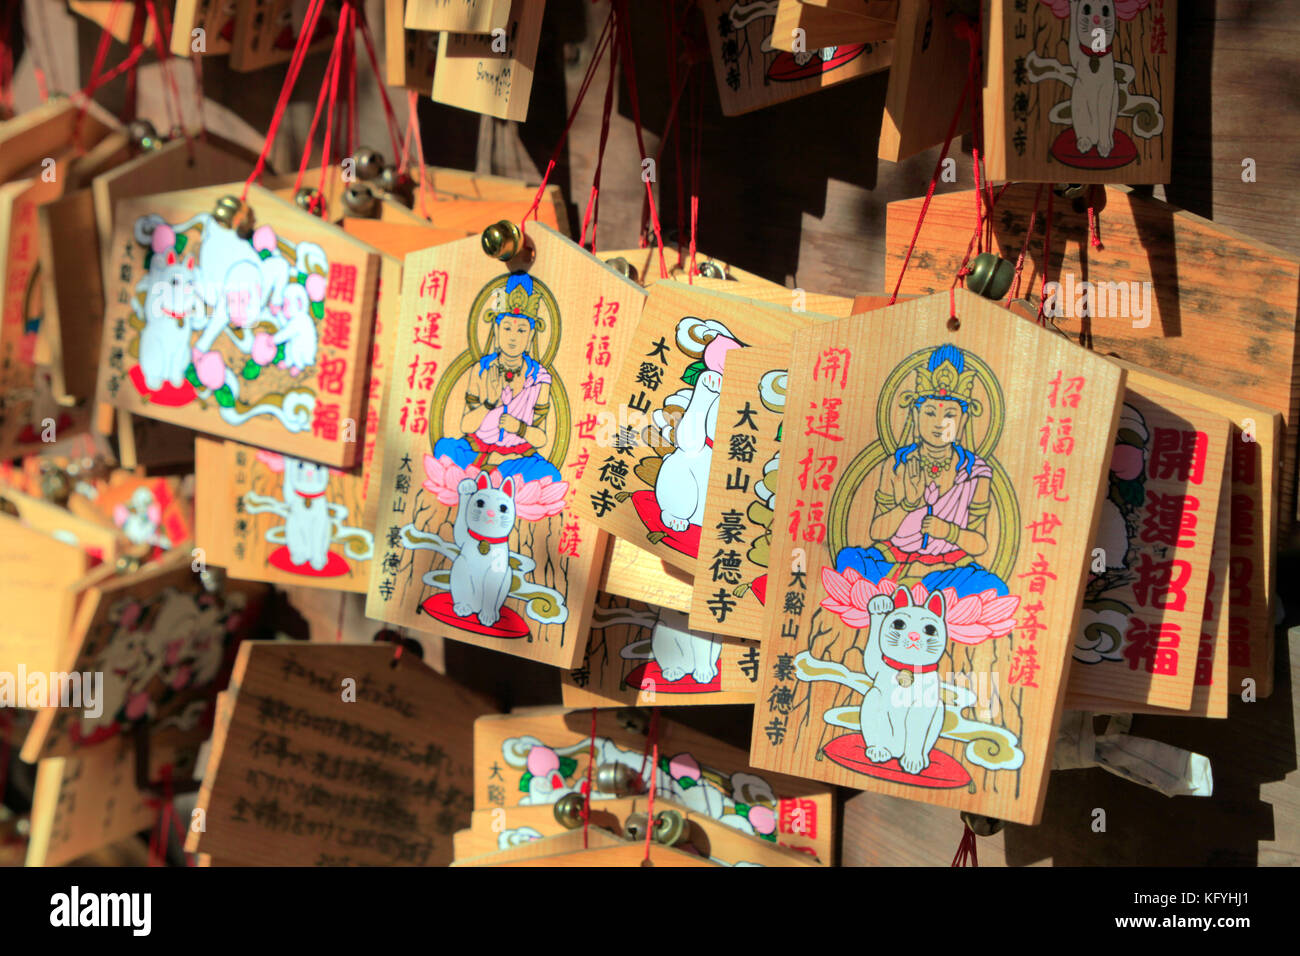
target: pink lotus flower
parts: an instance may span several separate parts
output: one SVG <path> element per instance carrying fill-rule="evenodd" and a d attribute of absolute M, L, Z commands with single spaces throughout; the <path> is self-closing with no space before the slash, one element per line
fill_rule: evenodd
<path fill-rule="evenodd" d="M 523 520 L 534 521 L 559 514 L 564 510 L 569 484 L 564 481 L 556 482 L 550 478 L 520 482 L 516 477 L 514 496 L 517 516 Z M 465 478 L 476 479 L 481 472 L 477 466 L 471 465 L 463 469 L 446 456 L 437 458 L 425 453 L 424 462 L 426 476 L 423 487 L 437 497 L 439 503 L 454 508 L 459 502 L 458 484 Z M 492 486 L 499 489 L 504 479 L 494 470 L 488 474 Z"/>
<path fill-rule="evenodd" d="M 1018 595 L 1000 596 L 992 588 L 959 598 L 953 588 L 943 588 L 946 610 L 945 621 L 949 638 L 959 643 L 969 645 L 979 644 L 989 639 L 1008 635 L 1016 625 L 1015 614 L 1020 602 Z M 899 586 L 889 578 L 874 584 L 850 568 L 841 574 L 830 568 L 823 568 L 821 578 L 828 595 L 820 605 L 840 617 L 846 625 L 856 628 L 866 628 L 870 625 L 869 601 L 877 595 L 892 596 Z M 911 586 L 912 603 L 922 607 L 930 594 L 920 583 Z"/>

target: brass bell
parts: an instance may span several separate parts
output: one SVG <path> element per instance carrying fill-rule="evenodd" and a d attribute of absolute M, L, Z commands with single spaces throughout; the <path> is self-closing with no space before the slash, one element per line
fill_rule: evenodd
<path fill-rule="evenodd" d="M 666 810 L 656 815 L 653 839 L 660 844 L 667 846 L 674 846 L 684 841 L 689 831 L 689 824 L 686 818 L 679 812 L 672 810 Z"/>
<path fill-rule="evenodd" d="M 47 500 L 61 506 L 66 504 L 71 495 L 72 489 L 72 483 L 68 476 L 62 469 L 51 464 L 42 466 L 40 478 L 40 486 L 42 497 Z"/>
<path fill-rule="evenodd" d="M 385 166 L 381 172 L 376 182 L 378 188 L 400 202 L 409 207 L 413 205 L 414 199 L 414 182 L 407 174 L 399 172 L 397 167 L 391 164 Z"/>
<path fill-rule="evenodd" d="M 561 797 L 554 805 L 553 813 L 556 821 L 567 830 L 573 830 L 582 826 L 585 801 L 582 794 L 574 792 Z"/>
<path fill-rule="evenodd" d="M 623 835 L 627 840 L 635 842 L 644 840 L 649 823 L 647 815 L 643 813 L 629 814 L 624 824 Z"/>
<path fill-rule="evenodd" d="M 606 261 L 607 266 L 617 273 L 633 281 L 637 281 L 638 277 L 637 269 L 624 257 L 616 257 Z"/>
<path fill-rule="evenodd" d="M 971 264 L 971 269 L 966 282 L 967 289 L 989 299 L 998 300 L 1007 294 L 1014 279 L 1015 268 L 1013 263 L 991 252 L 985 252 L 978 255 Z"/>
<path fill-rule="evenodd" d="M 346 210 L 348 215 L 358 218 L 377 218 L 380 207 L 380 201 L 369 185 L 362 183 L 352 183 L 346 189 L 343 197 Z"/>
<path fill-rule="evenodd" d="M 221 197 L 217 200 L 213 214 L 214 219 L 220 224 L 227 227 L 233 227 L 243 205 L 242 201 L 236 196 L 229 195 Z"/>
<path fill-rule="evenodd" d="M 516 256 L 523 246 L 523 235 L 519 226 L 508 220 L 502 220 L 484 229 L 482 236 L 482 246 L 485 253 L 492 257 L 502 261 L 508 261 Z"/>
<path fill-rule="evenodd" d="M 699 265 L 698 270 L 700 275 L 708 278 L 726 280 L 728 277 L 725 266 L 711 260 L 707 260 Z"/>
<path fill-rule="evenodd" d="M 1053 186 L 1053 192 L 1059 197 L 1067 199 L 1076 199 L 1081 198 L 1085 195 L 1086 187 L 1084 184 L 1076 183 L 1066 183 Z"/>
<path fill-rule="evenodd" d="M 384 160 L 382 154 L 375 150 L 363 146 L 353 156 L 355 171 L 357 178 L 364 181 L 370 181 L 379 177 L 384 168 Z"/>
<path fill-rule="evenodd" d="M 646 709 L 637 707 L 626 707 L 616 710 L 616 719 L 620 727 L 629 732 L 643 735 L 648 733 L 651 718 L 649 713 Z"/>
<path fill-rule="evenodd" d="M 1005 821 L 1000 819 L 963 810 L 960 815 L 964 823 L 978 836 L 984 837 L 991 836 L 1001 831 L 1005 825 Z"/>
<path fill-rule="evenodd" d="M 641 778 L 632 768 L 624 764 L 615 763 L 598 765 L 595 774 L 595 788 L 604 793 L 611 793 L 621 796 L 638 793 L 643 789 Z"/>
<path fill-rule="evenodd" d="M 139 570 L 142 564 L 142 559 L 138 554 L 126 553 L 121 555 L 116 559 L 115 566 L 115 572 L 119 575 L 124 575 L 133 573 Z"/>
<path fill-rule="evenodd" d="M 324 210 L 323 204 L 320 200 L 320 194 L 318 189 L 311 187 L 302 187 L 297 190 L 294 198 L 296 205 L 300 208 L 309 212 L 313 212 L 317 209 Z"/>

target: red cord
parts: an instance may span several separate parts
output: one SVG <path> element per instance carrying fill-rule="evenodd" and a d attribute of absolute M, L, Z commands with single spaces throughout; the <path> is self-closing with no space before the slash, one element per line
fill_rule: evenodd
<path fill-rule="evenodd" d="M 345 6 L 340 15 L 339 25 L 323 77 L 311 123 L 305 141 L 294 188 L 295 194 L 300 189 L 312 157 L 318 123 L 324 112 L 339 71 L 341 44 L 347 27 L 349 6 Z M 321 154 L 322 175 L 329 165 L 328 142 Z M 317 191 L 320 207 L 312 210 L 323 214 L 323 199 L 324 193 L 322 176 L 321 188 Z M 333 117 L 326 116 L 326 128 L 330 127 Z"/>
<path fill-rule="evenodd" d="M 610 53 L 610 68 L 604 100 L 597 161 L 593 176 L 592 188 L 584 215 L 579 245 L 586 246 L 587 227 L 590 222 L 592 228 L 591 251 L 596 253 L 596 236 L 598 216 L 599 189 L 611 118 L 619 52 L 618 47 L 614 46 Z"/>
<path fill-rule="evenodd" d="M 616 28 L 623 48 L 624 68 L 636 131 L 639 154 L 643 159 L 647 157 L 644 141 L 637 88 L 636 73 L 630 30 L 630 19 L 627 0 L 612 0 L 612 5 L 618 12 Z M 643 176 L 650 216 L 657 245 L 661 277 L 666 279 L 669 275 L 663 249 L 662 232 L 654 195 L 653 185 L 649 178 Z M 643 222 L 641 242 L 643 248 L 646 242 Z"/>
<path fill-rule="evenodd" d="M 702 82 L 697 73 L 697 82 L 693 97 L 695 109 L 692 137 L 689 258 L 688 282 L 693 285 L 693 278 L 698 272 L 696 264 L 698 218 L 701 173 L 703 110 Z"/>
<path fill-rule="evenodd" d="M 1090 203 L 1087 210 L 1091 247 L 1097 250 L 1101 250 L 1104 248 L 1099 235 L 1099 229 L 1097 216 L 1095 206 Z"/>
<path fill-rule="evenodd" d="M 324 4 L 324 0 L 309 0 L 309 5 L 302 33 L 300 34 L 274 111 L 269 124 L 263 148 L 249 177 L 246 181 L 241 194 L 241 201 L 246 201 L 248 193 L 253 183 L 259 180 L 263 172 L 294 86 L 296 82 L 308 49 Z"/>
<path fill-rule="evenodd" d="M 977 837 L 969 825 L 965 825 L 963 834 L 956 854 L 950 867 L 961 867 L 965 866 L 978 867 L 977 850 Z"/>
<path fill-rule="evenodd" d="M 354 0 L 348 0 L 354 8 L 361 28 L 362 38 L 380 91 L 394 157 L 398 154 L 400 139 L 400 126 L 388 95 L 387 86 L 383 81 L 375 50 L 372 33 L 362 4 Z"/>
<path fill-rule="evenodd" d="M 646 838 L 645 842 L 644 859 L 646 863 L 650 862 L 651 839 L 655 826 L 654 805 L 657 782 L 658 757 L 659 755 L 658 738 L 659 709 L 656 705 L 652 712 L 648 741 L 652 756 L 651 771 L 648 792 Z"/>
<path fill-rule="evenodd" d="M 1014 282 L 1006 303 L 1008 306 L 1018 295 L 1021 284 L 1023 266 L 1038 214 L 1039 206 L 1044 186 L 1044 184 L 1039 183 L 1036 193 L 1034 203 L 1023 243 L 1016 262 Z"/>
<path fill-rule="evenodd" d="M 588 767 L 586 777 L 586 784 L 582 814 L 583 826 L 583 846 L 584 850 L 588 848 L 588 836 L 592 795 L 592 782 L 595 763 L 595 745 L 596 741 L 598 709 L 593 706 L 591 714 L 591 724 Z"/>
<path fill-rule="evenodd" d="M 332 155 L 331 147 L 338 95 L 340 75 L 343 69 L 343 60 L 346 35 L 355 28 L 356 5 L 350 2 L 345 4 L 341 12 L 339 30 L 334 47 L 332 75 L 330 79 L 329 103 L 322 149 L 322 163 L 318 189 L 318 194 L 323 200 L 327 175 Z"/>
<path fill-rule="evenodd" d="M 418 109 L 418 92 L 413 89 L 408 91 L 409 114 L 408 118 L 407 139 L 414 138 L 417 155 L 419 171 L 419 183 L 418 188 L 420 203 L 420 215 L 427 220 L 431 220 L 426 194 L 432 191 L 423 152 L 422 139 L 419 128 Z M 403 147 L 403 167 L 406 163 L 407 146 Z"/>
<path fill-rule="evenodd" d="M 1038 305 L 1037 320 L 1040 325 L 1045 325 L 1044 307 L 1050 262 L 1050 244 L 1054 193 L 1048 189 L 1043 250 L 1042 277 L 1040 291 L 1040 300 Z"/>

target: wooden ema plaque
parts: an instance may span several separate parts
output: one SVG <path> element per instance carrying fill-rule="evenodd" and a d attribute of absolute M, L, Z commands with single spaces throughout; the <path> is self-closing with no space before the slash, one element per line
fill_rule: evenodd
<path fill-rule="evenodd" d="M 1031 824 L 1040 816 L 1083 588 L 1087 554 L 1095 533 L 1123 387 L 1122 369 L 961 289 L 953 297 L 960 328 L 950 331 L 950 295 L 943 293 L 795 333 L 793 353 L 806 359 L 791 370 L 786 405 L 800 411 L 783 430 L 782 450 L 790 464 L 777 486 L 771 567 L 782 571 L 771 592 L 750 755 L 756 766 Z M 1050 439 L 1045 452 L 1038 442 L 1045 427 Z"/>
<path fill-rule="evenodd" d="M 1058 284 L 1049 298 L 1054 326 L 1086 346 L 1283 415 L 1286 439 L 1281 477 L 1281 530 L 1287 530 L 1295 513 L 1297 418 L 1300 413 L 1300 382 L 1293 373 L 1297 357 L 1297 304 L 1300 300 L 1300 259 L 1205 219 L 1118 187 L 1106 187 L 1098 218 L 1102 250 L 1090 247 L 1086 209 L 1078 212 L 1057 201 L 1053 212 L 1049 279 Z M 971 190 L 934 196 L 919 241 L 927 256 L 914 257 L 901 283 L 903 292 L 926 293 L 948 289 L 965 255 L 970 232 Z M 1011 185 L 999 198 L 992 221 L 1000 254 L 1014 261 L 1023 243 L 1038 186 L 1027 183 Z M 885 274 L 897 276 L 923 200 L 915 199 L 888 204 Z M 1028 246 L 1021 285 L 1036 308 L 1043 275 L 1043 244 L 1036 233 Z M 1233 263 L 1231 287 L 1223 285 L 1224 262 Z M 1044 227 L 1045 205 L 1039 209 L 1038 230 Z"/>
<path fill-rule="evenodd" d="M 992 0 L 988 25 L 987 75 L 983 90 L 985 162 L 990 181 L 1113 183 L 1165 183 L 1170 182 L 1177 4 L 1171 0 L 1109 0 L 1101 4 L 1080 0 Z"/>
<path fill-rule="evenodd" d="M 745 3 L 738 0 L 703 0 L 700 7 L 709 40 L 719 97 L 724 115 L 734 116 L 810 94 L 824 88 L 889 68 L 893 53 L 893 41 L 857 42 L 809 49 L 798 54 L 777 49 L 772 43 L 779 5 L 775 2 Z"/>
<path fill-rule="evenodd" d="M 224 486 L 211 487 L 216 497 L 211 504 L 230 531 L 232 546 L 225 565 L 236 578 L 363 592 L 368 588 L 375 549 L 373 530 L 378 520 L 378 466 L 382 459 L 381 404 L 384 380 L 391 370 L 400 306 L 402 262 L 390 255 L 380 257 L 381 275 L 371 357 L 366 369 L 367 383 L 362 458 L 356 467 L 345 472 L 316 463 L 227 441 L 225 472 L 232 480 Z"/>
<path fill-rule="evenodd" d="M 729 428 L 741 410 L 721 407 L 719 399 L 727 356 L 746 347 L 786 343 L 795 330 L 830 318 L 813 313 L 791 311 L 670 282 L 654 283 L 610 397 L 619 410 L 604 451 L 588 470 L 577 497 L 578 513 L 592 517 L 600 528 L 636 544 L 671 565 L 689 573 L 696 572 L 709 481 L 719 428 Z"/>
<path fill-rule="evenodd" d="M 967 81 L 970 45 L 956 30 L 963 18 L 954 5 L 933 0 L 899 0 L 893 61 L 889 68 L 888 84 L 878 147 L 878 158 L 897 162 L 930 147 L 943 143 Z M 955 131 L 958 136 L 970 129 L 969 109 L 964 109 Z"/>
<path fill-rule="evenodd" d="M 744 349 L 730 356 L 718 403 L 720 409 L 715 452 L 720 455 L 719 467 L 711 468 L 701 531 L 701 547 L 691 605 L 691 626 L 733 636 L 762 637 L 773 526 L 775 479 L 780 460 L 780 439 L 791 353 L 788 345 Z"/>
<path fill-rule="evenodd" d="M 409 30 L 478 34 L 489 34 L 496 29 L 507 29 L 513 5 L 511 0 L 407 0 L 405 7 L 405 20 L 401 16 L 399 7 L 397 20 Z M 544 5 L 543 0 L 532 0 L 539 8 Z"/>
<path fill-rule="evenodd" d="M 774 49 L 790 52 L 798 52 L 845 45 L 893 40 L 895 33 L 895 23 L 889 20 L 875 19 L 797 0 L 779 0 L 771 36 L 771 43 Z"/>
<path fill-rule="evenodd" d="M 1204 608 L 1199 625 L 1199 636 L 1190 704 L 1186 709 L 1160 706 L 1156 704 L 1115 700 L 1080 692 L 1076 687 L 1081 685 L 1080 674 L 1085 669 L 1077 664 L 1072 669 L 1065 704 L 1067 710 L 1084 710 L 1097 713 L 1144 713 L 1180 716 L 1223 718 L 1228 717 L 1230 636 L 1228 583 L 1230 571 L 1231 462 L 1225 457 L 1219 490 L 1218 519 L 1215 524 Z M 1180 651 L 1185 652 L 1185 635 L 1179 634 Z"/>
<path fill-rule="evenodd" d="M 644 866 L 689 868 L 696 867 L 713 867 L 719 865 L 677 848 L 652 844 L 647 852 L 644 842 L 638 844 L 622 840 L 610 834 L 599 833 L 593 838 L 589 833 L 584 841 L 582 832 L 570 832 L 517 845 L 509 849 L 464 861 L 457 861 L 453 866 L 576 868 L 638 867 Z"/>
<path fill-rule="evenodd" d="M 563 674 L 563 702 L 567 707 L 628 705 L 657 706 L 753 703 L 759 660 L 756 642 L 690 629 L 685 613 L 600 593 L 597 598 L 586 650 L 579 665 Z"/>
<path fill-rule="evenodd" d="M 214 696 L 228 672 L 236 645 L 255 623 L 261 600 L 261 589 L 229 587 L 224 594 L 209 594 L 191 570 L 189 553 L 172 552 L 138 571 L 103 581 L 93 588 L 79 606 L 61 669 L 81 677 L 83 686 L 95 674 L 98 701 L 83 697 L 79 704 L 43 707 L 22 747 L 21 758 L 28 763 L 51 756 L 66 756 L 148 724 L 151 746 L 178 747 L 202 742 L 210 729 Z"/>
<path fill-rule="evenodd" d="M 675 848 L 725 866 L 782 866 L 805 867 L 819 865 L 809 854 L 776 846 L 758 837 L 740 832 L 709 816 L 656 798 L 654 812 L 671 811 L 681 814 L 687 821 L 687 835 Z M 470 862 L 473 858 L 499 852 L 570 832 L 556 820 L 553 805 L 536 805 L 473 811 L 468 829 L 455 834 L 455 860 Z M 588 838 L 594 833 L 609 834 L 628 840 L 625 829 L 628 818 L 634 814 L 647 812 L 646 797 L 624 797 L 592 802 Z M 632 842 L 644 851 L 643 840 Z"/>
<path fill-rule="evenodd" d="M 1229 422 L 1209 405 L 1191 405 L 1160 392 L 1156 383 L 1131 370 L 1111 460 L 1097 539 L 1093 542 L 1080 626 L 1075 639 L 1066 706 L 1072 708 L 1073 695 L 1187 710 L 1192 701 L 1216 524 L 1220 485 L 1228 448 Z"/>
<path fill-rule="evenodd" d="M 238 0 L 176 0 L 170 47 L 171 54 L 182 57 L 222 55 L 230 53 L 234 34 Z"/>
<path fill-rule="evenodd" d="M 369 351 L 379 267 L 376 251 L 257 186 L 248 193 L 257 226 L 248 239 L 213 218 L 215 203 L 233 189 L 225 185 L 124 201 L 116 208 L 107 327 L 101 350 L 99 400 L 138 414 L 339 467 L 352 466 L 360 450 L 355 438 L 364 407 L 364 364 Z"/>
<path fill-rule="evenodd" d="M 89 557 L 82 549 L 24 525 L 17 519 L 0 514 L 0 538 L 5 544 L 0 550 L 0 611 L 6 624 L 0 632 L 0 674 L 13 675 L 21 665 L 32 671 L 46 673 L 56 670 L 66 656 L 64 645 L 72 622 L 80 581 L 89 568 Z M 0 706 L 17 707 L 18 700 L 0 693 Z M 21 689 L 14 685 L 9 691 L 16 692 Z M 5 681 L 0 678 L 0 692 Z"/>
<path fill-rule="evenodd" d="M 609 556 L 602 573 L 601 589 L 612 595 L 630 598 L 658 606 L 680 611 L 690 611 L 694 577 L 672 567 L 645 551 L 620 538 L 612 538 Z"/>
<path fill-rule="evenodd" d="M 0 183 L 4 183 L 36 167 L 37 174 L 42 170 L 42 159 L 58 157 L 73 141 L 75 131 L 79 135 L 81 145 L 89 150 L 120 125 L 112 116 L 92 102 L 84 113 L 70 98 L 55 98 L 42 105 L 0 122 Z"/>
<path fill-rule="evenodd" d="M 384 0 L 385 43 L 384 78 L 387 85 L 412 89 L 428 97 L 432 90 L 432 80 L 439 38 L 435 32 L 404 28 L 403 0 Z M 406 3 L 407 9 L 412 9 L 414 4 Z"/>
<path fill-rule="evenodd" d="M 405 655 L 395 663 L 393 649 L 385 645 L 310 645 L 248 641 L 241 647 L 232 677 L 235 694 L 228 723 L 215 737 L 197 806 L 205 811 L 206 831 L 191 835 L 190 848 L 228 864 L 290 866 L 402 865 L 435 866 L 451 862 L 453 832 L 467 825 L 472 807 L 471 719 L 494 708 L 489 702 Z"/>
<path fill-rule="evenodd" d="M 544 0 L 512 0 L 503 33 L 440 32 L 437 60 L 434 72 L 431 98 L 437 102 L 505 120 L 525 121 L 527 116 L 545 5 Z M 412 26 L 408 15 L 407 25 Z"/>
<path fill-rule="evenodd" d="M 236 0 L 237 4 L 228 62 L 232 70 L 243 72 L 258 70 L 271 65 L 289 61 L 305 23 L 294 23 L 294 0 Z M 307 55 L 329 49 L 333 44 L 338 26 L 337 11 L 326 9 L 320 13 Z"/>
<path fill-rule="evenodd" d="M 223 441 L 196 434 L 194 438 L 195 512 L 195 558 L 224 569 L 233 561 L 233 535 L 232 524 L 218 520 L 220 504 L 228 494 L 232 482 L 229 473 L 230 459 Z"/>
<path fill-rule="evenodd" d="M 600 436 L 610 394 L 605 378 L 626 353 L 645 293 L 572 242 L 543 225 L 531 225 L 528 233 L 536 258 L 527 271 L 487 257 L 473 237 L 412 254 L 406 260 L 402 310 L 384 411 L 385 443 L 376 540 L 379 555 L 373 567 L 366 613 L 373 618 L 565 667 L 574 667 L 582 651 L 607 542 L 597 528 L 569 508 L 575 483 L 585 469 L 599 467 Z"/>
<path fill-rule="evenodd" d="M 660 716 L 658 727 L 659 764 L 643 756 L 648 750 L 648 735 L 624 728 L 611 710 L 597 712 L 595 751 L 597 766 L 618 763 L 631 769 L 647 791 L 653 773 L 656 799 L 669 801 L 775 845 L 801 850 L 824 862 L 831 862 L 835 843 L 832 790 L 812 781 L 752 770 L 745 752 Z M 592 711 L 548 707 L 509 715 L 480 718 L 474 725 L 474 810 L 503 808 L 508 820 L 513 807 L 551 805 L 567 794 L 585 791 L 590 748 Z M 601 791 L 593 780 L 592 801 L 606 800 L 620 795 Z"/>

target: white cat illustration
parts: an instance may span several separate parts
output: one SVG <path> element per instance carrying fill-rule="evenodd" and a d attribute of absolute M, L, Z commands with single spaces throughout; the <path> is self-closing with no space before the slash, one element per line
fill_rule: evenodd
<path fill-rule="evenodd" d="M 174 251 L 162 252 L 155 248 L 146 282 L 147 290 L 143 308 L 136 306 L 145 324 L 139 339 L 139 361 L 147 388 L 157 390 L 165 383 L 178 388 L 184 384 L 186 371 L 191 361 L 190 340 L 196 318 L 198 298 L 194 288 L 195 261 L 192 255 L 179 261 Z"/>
<path fill-rule="evenodd" d="M 459 503 L 454 526 L 454 541 L 460 551 L 451 565 L 450 590 L 454 613 L 461 617 L 476 616 L 481 624 L 488 627 L 495 625 L 511 588 L 512 572 L 510 560 L 509 538 L 515 523 L 514 478 L 506 478 L 499 489 L 493 488 L 486 473 L 480 473 L 477 479 L 465 478 L 458 485 Z"/>
<path fill-rule="evenodd" d="M 285 520 L 285 542 L 289 550 L 291 561 L 297 565 L 309 565 L 316 570 L 322 570 L 327 564 L 334 531 L 329 502 L 325 495 L 330 477 L 330 470 L 327 466 L 284 456 L 283 496 L 286 509 Z"/>
<path fill-rule="evenodd" d="M 674 445 L 674 450 L 664 457 L 655 481 L 655 495 L 663 525 L 674 531 L 685 531 L 689 526 L 702 524 L 717 419 L 718 405 L 726 352 L 740 346 L 723 324 L 688 316 L 679 322 L 676 331 L 677 346 L 688 354 L 699 356 L 704 367 L 699 370 L 692 388 L 679 390 L 666 400 L 665 407 L 685 408 L 676 425 L 671 425 L 660 408 L 652 415 L 655 426 Z"/>
<path fill-rule="evenodd" d="M 1074 71 L 1070 101 L 1070 115 L 1079 155 L 1085 154 L 1095 147 L 1100 157 L 1108 158 L 1115 147 L 1115 133 L 1120 104 L 1120 85 L 1113 48 L 1117 19 L 1131 20 L 1148 4 L 1148 0 L 1042 0 L 1056 16 L 1069 19 L 1069 59 Z"/>
<path fill-rule="evenodd" d="M 942 728 L 944 711 L 937 668 L 947 646 L 946 609 L 942 592 L 931 593 L 922 607 L 914 604 L 907 588 L 899 588 L 892 597 L 878 595 L 869 601 L 870 625 L 868 642 L 863 654 L 864 671 L 873 684 L 864 695 L 860 712 L 860 724 L 867 758 L 877 764 L 896 758 L 904 771 L 917 775 L 930 764 L 929 755 Z"/>
<path fill-rule="evenodd" d="M 659 619 L 652 625 L 650 639 L 632 642 L 623 648 L 620 655 L 627 660 L 646 656 L 647 646 L 650 656 L 658 663 L 665 682 L 674 683 L 689 674 L 698 684 L 709 684 L 717 677 L 722 644 L 715 635 L 690 631 L 685 613 L 668 609 L 659 609 Z"/>

